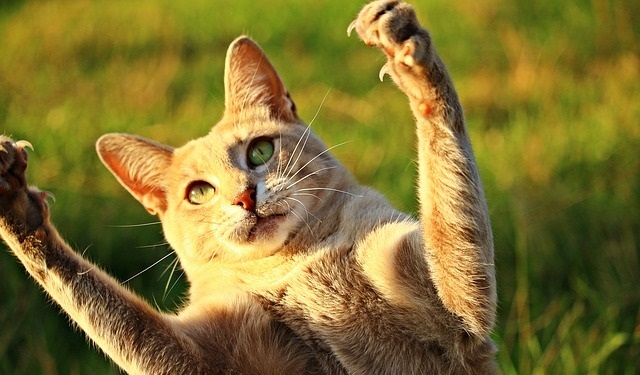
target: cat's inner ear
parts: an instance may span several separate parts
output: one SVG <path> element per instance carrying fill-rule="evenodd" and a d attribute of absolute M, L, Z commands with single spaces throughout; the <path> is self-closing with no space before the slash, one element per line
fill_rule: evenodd
<path fill-rule="evenodd" d="M 173 149 L 146 139 L 126 134 L 106 134 L 97 141 L 96 148 L 100 158 L 105 165 L 114 175 L 119 182 L 152 214 L 165 213 L 167 206 L 167 190 L 165 174 L 171 163 L 173 153 Z"/>
<path fill-rule="evenodd" d="M 247 37 L 243 36 L 236 39 L 230 46 L 227 52 L 225 68 L 225 99 L 226 115 L 238 117 L 243 111 L 253 106 L 264 106 L 268 107 L 272 116 L 277 119 L 289 122 L 298 120 L 295 105 L 281 79 L 275 69 L 259 46 Z"/>

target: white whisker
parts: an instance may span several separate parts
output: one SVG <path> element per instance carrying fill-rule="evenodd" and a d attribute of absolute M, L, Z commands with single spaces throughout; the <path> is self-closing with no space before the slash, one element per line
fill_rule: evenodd
<path fill-rule="evenodd" d="M 284 169 L 284 173 L 283 177 L 287 177 L 293 170 L 294 166 L 296 165 L 300 158 L 308 140 L 310 136 L 311 132 L 310 127 L 312 125 L 308 125 L 296 144 L 293 150 L 290 158 L 287 163 L 286 167 Z M 303 144 L 293 164 L 290 163 L 293 159 L 303 138 L 305 139 Z"/>
<path fill-rule="evenodd" d="M 114 228 L 124 228 L 141 227 L 148 226 L 157 225 L 161 224 L 160 220 L 155 222 L 146 223 L 134 224 L 114 225 L 106 225 L 107 227 Z"/>
<path fill-rule="evenodd" d="M 311 227 L 308 223 L 307 220 L 304 219 L 298 214 L 293 210 L 290 211 L 290 212 L 302 221 L 307 227 L 312 234 L 313 234 L 313 231 Z"/>
<path fill-rule="evenodd" d="M 309 123 L 309 126 L 311 126 L 314 122 L 318 116 L 332 88 L 329 88 L 326 93 L 321 102 L 316 112 L 313 117 Z"/>
<path fill-rule="evenodd" d="M 310 196 L 319 200 L 320 202 L 325 203 L 325 201 L 316 195 L 315 194 L 307 193 L 296 193 L 298 192 L 294 193 L 293 192 L 292 196 Z"/>
<path fill-rule="evenodd" d="M 307 166 L 318 158 L 326 153 L 330 152 L 331 150 L 349 143 L 352 141 L 346 141 L 326 149 L 311 159 L 305 164 L 301 167 L 291 176 L 288 178 L 290 179 L 294 178 L 297 174 Z"/>
<path fill-rule="evenodd" d="M 163 301 L 165 301 L 168 296 L 168 295 L 175 287 L 180 280 L 184 275 L 184 272 L 181 272 L 169 289 L 169 290 L 165 292 L 165 296 L 163 297 Z"/>
<path fill-rule="evenodd" d="M 82 252 L 82 256 L 85 256 L 86 252 L 91 248 L 91 245 L 87 246 Z"/>
<path fill-rule="evenodd" d="M 173 268 L 171 272 L 172 274 L 173 272 L 179 261 L 180 260 L 176 257 L 173 261 L 168 264 L 160 275 L 159 278 L 163 277 L 169 270 L 169 269 Z"/>
<path fill-rule="evenodd" d="M 170 244 L 167 242 L 161 242 L 161 243 L 149 245 L 145 245 L 137 246 L 138 249 L 157 248 L 156 247 L 166 246 Z"/>
<path fill-rule="evenodd" d="M 164 288 L 163 296 L 162 300 L 165 301 L 168 295 L 175 286 L 179 280 L 182 275 L 178 277 L 170 288 L 169 287 L 172 278 L 178 265 L 178 258 L 177 258 L 172 262 L 173 266 L 170 273 Z"/>
<path fill-rule="evenodd" d="M 173 254 L 173 252 L 170 252 L 143 270 L 134 275 L 128 279 L 122 282 L 121 284 L 125 284 L 149 270 L 167 258 Z"/>
<path fill-rule="evenodd" d="M 281 205 L 285 204 L 287 205 L 287 209 L 290 213 L 291 212 L 293 211 L 289 203 L 285 200 L 282 200 L 277 203 Z"/>
<path fill-rule="evenodd" d="M 314 215 L 309 211 L 304 203 L 298 199 L 291 197 L 287 197 L 284 199 L 290 199 L 299 203 L 303 208 L 308 216 L 310 216 L 317 220 L 320 223 L 322 223 L 322 220 L 318 218 L 318 217 Z"/>
<path fill-rule="evenodd" d="M 282 133 L 280 129 L 279 132 L 279 143 L 280 147 L 278 161 L 275 174 L 278 179 L 281 175 L 282 159 L 282 148 L 283 144 L 282 139 Z"/>
<path fill-rule="evenodd" d="M 78 272 L 77 274 L 78 276 L 82 276 L 86 274 L 87 274 L 92 271 L 92 270 L 98 268 L 94 265 L 91 266 L 91 267 L 86 270 L 82 272 Z"/>
<path fill-rule="evenodd" d="M 289 189 L 297 184 L 310 177 L 314 175 L 316 175 L 324 171 L 334 169 L 337 167 L 335 166 L 330 166 L 332 167 L 327 167 L 319 169 L 310 173 L 291 184 L 286 187 L 285 190 Z"/>
<path fill-rule="evenodd" d="M 320 190 L 331 191 L 345 194 L 351 196 L 361 198 L 365 197 L 363 195 L 355 194 L 347 191 L 331 188 L 327 188 L 317 187 L 315 188 L 306 188 L 296 190 L 298 191 L 311 191 Z"/>

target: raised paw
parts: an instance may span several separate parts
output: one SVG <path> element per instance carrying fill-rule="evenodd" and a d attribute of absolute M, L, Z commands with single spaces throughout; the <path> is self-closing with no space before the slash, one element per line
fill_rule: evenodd
<path fill-rule="evenodd" d="M 410 69 L 419 65 L 425 66 L 430 57 L 431 41 L 428 32 L 422 28 L 411 5 L 398 0 L 377 0 L 366 5 L 355 20 L 350 24 L 347 31 L 349 36 L 354 29 L 366 45 L 380 47 L 388 57 L 389 61 L 380 71 L 380 79 L 399 65 Z M 397 66 L 389 66 L 390 63 Z"/>
<path fill-rule="evenodd" d="M 0 217 L 5 227 L 15 233 L 29 233 L 41 226 L 48 218 L 48 209 L 47 198 L 54 198 L 51 194 L 28 186 L 25 175 L 28 156 L 26 148 L 34 149 L 28 141 L 14 141 L 5 136 L 0 136 Z"/>
<path fill-rule="evenodd" d="M 28 155 L 25 148 L 33 149 L 32 145 L 27 141 L 19 141 L 15 142 L 5 136 L 0 136 L 0 194 L 6 193 L 26 187 L 25 171 L 27 166 Z"/>

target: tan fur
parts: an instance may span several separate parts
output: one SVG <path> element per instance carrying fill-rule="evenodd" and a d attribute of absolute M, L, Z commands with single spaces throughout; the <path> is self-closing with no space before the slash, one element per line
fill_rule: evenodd
<path fill-rule="evenodd" d="M 38 283 L 112 360 L 129 373 L 154 374 L 446 374 L 495 372 L 494 347 L 489 335 L 494 324 L 496 296 L 491 231 L 482 189 L 457 95 L 427 31 L 420 26 L 411 7 L 399 1 L 379 0 L 366 6 L 351 26 L 366 44 L 378 47 L 389 57 L 384 69 L 407 95 L 416 118 L 418 136 L 420 221 L 394 210 L 379 193 L 359 185 L 299 118 L 288 91 L 260 48 L 246 37 L 237 38 L 228 49 L 225 72 L 226 111 L 221 121 L 205 136 L 176 149 L 131 135 L 113 134 L 103 136 L 96 145 L 100 157 L 118 180 L 148 211 L 161 217 L 165 236 L 177 254 L 190 283 L 187 305 L 176 314 L 161 314 L 68 247 L 49 221 L 45 194 L 25 186 L 26 144 L 0 139 L 5 152 L 0 152 L 0 235 Z M 257 139 L 273 145 L 273 155 L 253 165 L 248 155 Z M 199 204 L 189 201 L 192 187 L 204 183 L 216 190 Z"/>

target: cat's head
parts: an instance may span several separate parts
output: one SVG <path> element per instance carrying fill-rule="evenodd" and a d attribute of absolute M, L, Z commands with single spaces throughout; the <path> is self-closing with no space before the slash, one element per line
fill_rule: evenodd
<path fill-rule="evenodd" d="M 260 48 L 248 38 L 242 36 L 232 43 L 228 51 L 225 70 L 225 112 L 221 121 L 205 136 L 176 149 L 135 136 L 109 133 L 98 140 L 97 149 L 102 161 L 128 191 L 150 212 L 160 216 L 167 239 L 185 264 L 208 262 L 215 258 L 232 261 L 267 256 L 280 250 L 291 238 L 300 233 L 312 235 L 321 218 L 324 205 L 330 204 L 332 195 L 349 181 L 349 175 L 329 153 L 323 144 L 297 116 L 295 106 L 279 76 Z"/>

